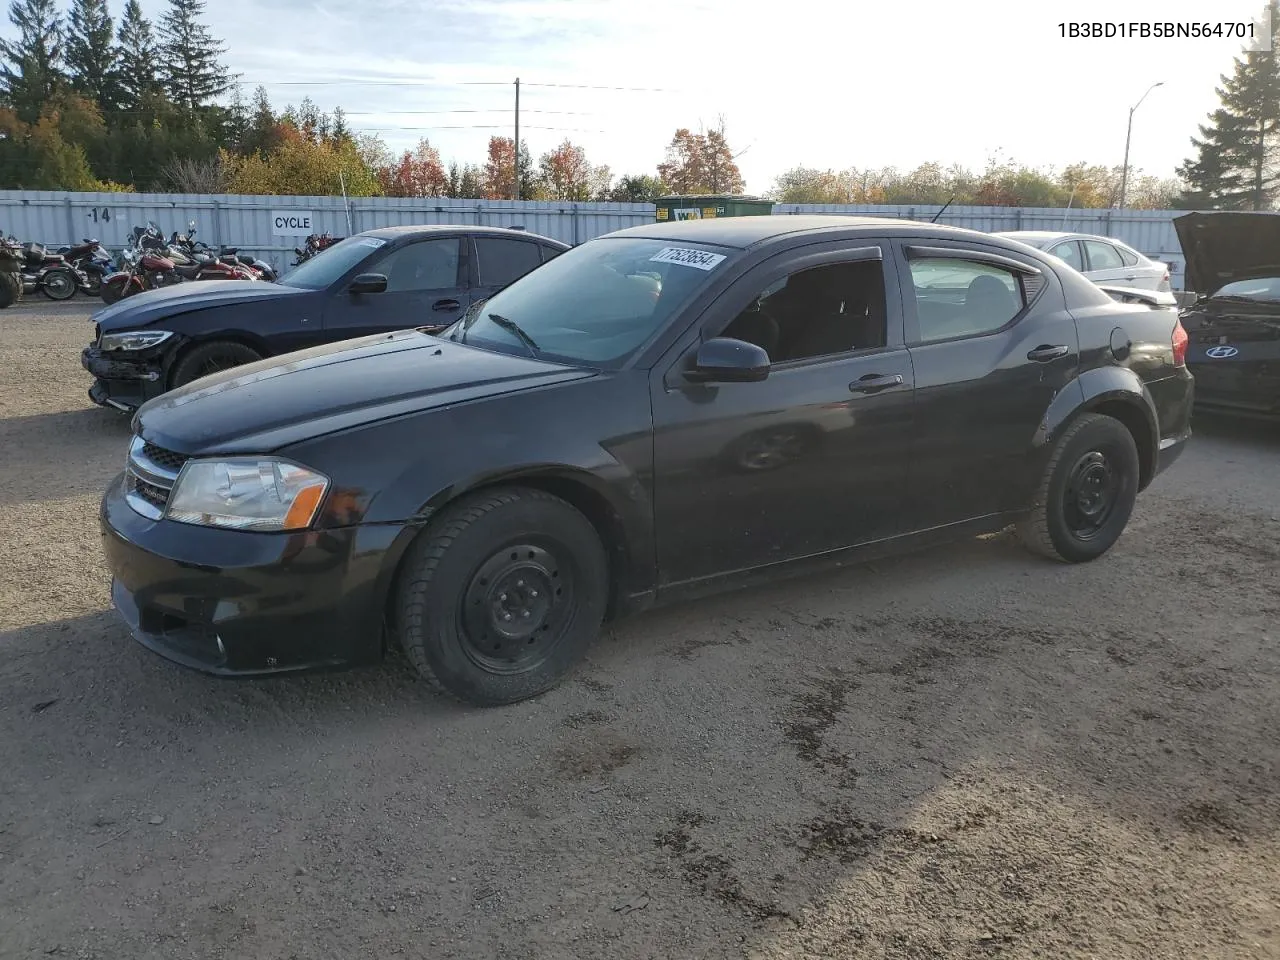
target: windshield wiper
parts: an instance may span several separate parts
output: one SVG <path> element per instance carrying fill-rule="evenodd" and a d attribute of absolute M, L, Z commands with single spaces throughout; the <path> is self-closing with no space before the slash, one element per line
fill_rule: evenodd
<path fill-rule="evenodd" d="M 539 357 L 540 349 L 535 341 L 514 321 L 506 317 L 493 313 L 487 313 L 488 318 L 498 326 L 518 337 L 529 350 L 531 354 L 535 359 Z"/>

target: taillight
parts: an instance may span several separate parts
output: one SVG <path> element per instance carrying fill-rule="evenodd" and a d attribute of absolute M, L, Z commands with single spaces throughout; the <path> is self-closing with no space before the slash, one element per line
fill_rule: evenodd
<path fill-rule="evenodd" d="M 1180 321 L 1176 319 L 1172 337 L 1172 345 L 1174 365 L 1178 367 L 1185 366 L 1186 355 L 1190 338 Z"/>

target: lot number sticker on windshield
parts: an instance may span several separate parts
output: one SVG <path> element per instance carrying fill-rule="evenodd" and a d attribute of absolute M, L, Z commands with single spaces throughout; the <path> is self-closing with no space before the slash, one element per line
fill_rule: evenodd
<path fill-rule="evenodd" d="M 379 238 L 367 237 L 369 238 L 364 238 L 360 241 L 361 245 L 377 248 L 385 244 L 385 240 Z"/>
<path fill-rule="evenodd" d="M 711 270 L 727 258 L 725 256 L 695 249 L 683 248 L 665 248 L 650 258 L 651 262 L 673 263 L 687 266 L 706 271 Z"/>

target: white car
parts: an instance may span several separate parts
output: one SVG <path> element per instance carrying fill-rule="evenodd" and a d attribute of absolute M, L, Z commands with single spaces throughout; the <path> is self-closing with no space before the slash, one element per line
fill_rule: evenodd
<path fill-rule="evenodd" d="M 996 233 L 995 235 L 1019 241 L 1054 255 L 1085 275 L 1090 280 L 1100 285 L 1142 288 L 1165 292 L 1171 292 L 1170 272 L 1166 264 L 1154 261 L 1113 238 L 1083 234 L 1041 231 L 1013 231 Z"/>

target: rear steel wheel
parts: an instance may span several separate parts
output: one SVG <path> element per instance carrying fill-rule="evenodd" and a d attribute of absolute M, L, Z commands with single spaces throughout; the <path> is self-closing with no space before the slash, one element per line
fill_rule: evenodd
<path fill-rule="evenodd" d="M 1122 534 L 1134 507 L 1140 478 L 1140 462 L 1136 442 L 1126 426 L 1112 417 L 1085 413 L 1067 427 L 1054 449 L 1030 512 L 1019 522 L 1019 532 L 1025 544 L 1035 552 L 1062 561 L 1076 563 L 1095 559 L 1109 550 Z"/>

